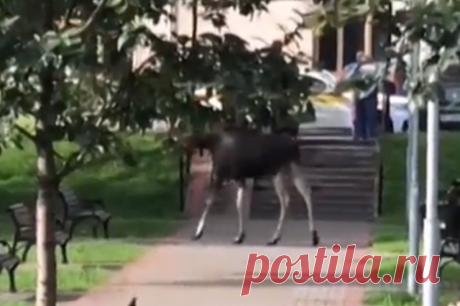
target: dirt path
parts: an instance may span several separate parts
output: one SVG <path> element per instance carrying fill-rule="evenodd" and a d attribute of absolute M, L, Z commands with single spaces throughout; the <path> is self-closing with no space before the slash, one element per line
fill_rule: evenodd
<path fill-rule="evenodd" d="M 268 255 L 271 261 L 279 255 L 286 254 L 296 258 L 301 254 L 309 253 L 311 259 L 316 253 L 316 248 L 310 247 L 308 224 L 304 221 L 288 221 L 283 239 L 278 247 L 268 247 L 264 245 L 271 235 L 276 221 L 248 221 L 247 242 L 240 247 L 230 244 L 236 229 L 235 219 L 211 217 L 202 241 L 198 242 L 189 241 L 195 222 L 190 223 L 179 231 L 176 236 L 161 244 L 153 246 L 141 259 L 127 266 L 119 272 L 107 283 L 89 293 L 78 300 L 60 304 L 67 306 L 92 306 L 97 305 L 126 306 L 132 297 L 137 297 L 137 306 L 182 306 L 186 305 L 215 306 L 285 306 L 344 305 L 357 306 L 362 305 L 364 286 L 356 284 L 345 285 L 340 283 L 332 285 L 328 283 L 316 284 L 310 282 L 300 285 L 288 281 L 281 285 L 274 285 L 269 279 L 252 287 L 250 295 L 241 297 L 242 282 L 249 253 L 262 253 Z M 335 243 L 342 244 L 342 249 L 349 244 L 357 244 L 356 258 L 361 257 L 366 251 L 370 237 L 371 226 L 366 223 L 318 222 L 317 227 L 322 238 L 321 246 L 327 246 L 330 255 L 330 247 Z M 329 265 L 327 259 L 323 266 Z M 310 259 L 311 269 L 314 262 Z M 339 256 L 345 255 L 343 250 Z M 255 268 L 260 270 L 260 264 Z"/>

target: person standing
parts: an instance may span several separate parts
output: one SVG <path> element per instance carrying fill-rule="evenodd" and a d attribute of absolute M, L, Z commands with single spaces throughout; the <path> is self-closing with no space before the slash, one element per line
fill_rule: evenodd
<path fill-rule="evenodd" d="M 396 94 L 396 87 L 395 83 L 389 80 L 384 79 L 381 87 L 379 91 L 380 92 L 378 102 L 378 111 L 377 109 L 378 117 L 378 121 L 382 129 L 386 133 L 393 133 L 394 129 L 390 114 L 390 97 Z"/>
<path fill-rule="evenodd" d="M 378 97 L 378 86 L 376 84 L 364 92 L 360 91 L 355 95 L 354 108 L 354 118 L 353 122 L 354 138 L 357 140 L 364 140 L 377 137 L 378 115 L 377 111 Z M 372 61 L 371 57 L 367 56 L 361 51 L 357 53 L 356 62 L 355 62 L 344 67 L 344 75 L 346 79 L 363 77 L 366 73 L 363 69 L 363 65 Z"/>

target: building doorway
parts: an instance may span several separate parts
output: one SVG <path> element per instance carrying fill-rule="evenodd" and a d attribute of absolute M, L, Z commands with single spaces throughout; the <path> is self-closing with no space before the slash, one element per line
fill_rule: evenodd
<path fill-rule="evenodd" d="M 363 39 L 364 35 L 364 22 L 357 20 L 353 20 L 348 23 L 344 28 L 343 57 L 343 65 L 345 66 L 356 61 L 356 53 L 364 47 Z"/>
<path fill-rule="evenodd" d="M 319 66 L 323 69 L 334 71 L 336 70 L 337 54 L 337 30 L 329 25 L 326 25 L 323 30 L 322 34 L 319 38 L 319 45 L 317 59 L 318 57 Z"/>

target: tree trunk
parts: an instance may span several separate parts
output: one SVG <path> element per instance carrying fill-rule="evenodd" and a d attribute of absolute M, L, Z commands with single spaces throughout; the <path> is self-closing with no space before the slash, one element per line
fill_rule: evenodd
<path fill-rule="evenodd" d="M 52 143 L 43 143 L 37 143 L 37 163 L 38 185 L 38 193 L 36 205 L 36 231 L 37 243 L 36 247 L 37 251 L 37 274 L 36 297 L 36 306 L 55 306 L 57 298 L 56 295 L 57 288 L 56 279 L 56 266 L 54 229 L 56 190 L 57 185 L 56 180 L 56 172 L 54 158 L 52 148 Z"/>
<path fill-rule="evenodd" d="M 36 206 L 36 239 L 37 263 L 36 306 L 56 306 L 57 298 L 55 243 L 54 229 L 55 225 L 55 201 L 57 198 L 56 190 L 59 183 L 56 174 L 56 167 L 54 157 L 53 140 L 49 133 L 50 127 L 54 124 L 56 115 L 52 107 L 54 92 L 54 69 L 53 65 L 50 61 L 43 68 L 40 74 L 41 91 L 40 96 L 40 106 L 38 110 L 36 128 L 36 138 L 35 142 L 37 155 L 37 168 L 38 192 Z M 44 8 L 43 27 L 46 30 L 53 30 L 54 24 L 54 2 L 50 0 L 43 1 Z"/>
<path fill-rule="evenodd" d="M 192 31 L 191 35 L 192 45 L 192 52 L 194 52 L 195 46 L 197 41 L 198 23 L 198 7 L 199 3 L 198 0 L 193 0 L 192 5 Z"/>
<path fill-rule="evenodd" d="M 38 191 L 36 207 L 36 234 L 37 266 L 36 306 L 56 306 L 56 293 L 57 289 L 56 278 L 55 237 L 55 203 L 57 199 L 57 189 L 59 184 L 54 156 L 53 142 L 52 138 L 49 134 L 49 130 L 53 116 L 51 107 L 54 88 L 53 83 L 54 68 L 49 64 L 41 74 L 41 83 L 42 91 L 40 97 L 40 106 L 37 119 L 36 130 L 37 171 L 38 187 Z"/>
<path fill-rule="evenodd" d="M 172 40 L 176 40 L 180 32 L 179 23 L 180 14 L 181 6 L 181 1 L 175 0 L 177 1 L 172 1 L 174 2 L 170 4 L 171 9 L 171 13 L 174 17 L 174 20 L 170 20 L 171 27 L 170 28 L 170 32 L 171 30 L 170 36 Z"/>
<path fill-rule="evenodd" d="M 54 68 L 50 62 L 43 69 L 40 75 L 41 90 L 40 99 L 40 106 L 38 113 L 36 127 L 36 141 L 38 192 L 36 206 L 36 239 L 37 263 L 36 306 L 55 306 L 57 301 L 56 267 L 54 227 L 55 223 L 54 205 L 57 198 L 56 194 L 58 183 L 56 172 L 56 167 L 54 158 L 53 141 L 49 134 L 49 129 L 55 120 L 55 114 L 53 114 L 52 104 L 54 89 L 53 78 L 54 80 Z M 45 5 L 44 28 L 49 30 L 53 28 L 53 20 L 54 12 L 53 1 L 47 0 Z"/>

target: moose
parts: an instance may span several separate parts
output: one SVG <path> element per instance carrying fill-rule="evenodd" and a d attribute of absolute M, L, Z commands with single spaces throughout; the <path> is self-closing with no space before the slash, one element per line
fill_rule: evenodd
<path fill-rule="evenodd" d="M 243 198 L 248 186 L 248 182 L 262 177 L 269 177 L 273 178 L 273 184 L 280 203 L 280 214 L 276 229 L 268 245 L 275 245 L 280 241 L 285 217 L 289 202 L 289 195 L 285 178 L 289 177 L 305 202 L 308 212 L 312 243 L 315 247 L 319 242 L 319 236 L 314 226 L 311 196 L 311 189 L 302 175 L 300 168 L 300 150 L 298 142 L 294 137 L 299 129 L 276 129 L 266 134 L 255 128 L 236 126 L 228 126 L 220 131 L 194 135 L 186 137 L 182 142 L 188 154 L 198 150 L 202 153 L 205 149 L 210 152 L 213 166 L 211 172 L 209 191 L 205 201 L 204 209 L 198 223 L 193 239 L 197 240 L 201 238 L 204 232 L 206 218 L 215 198 L 216 192 L 226 183 L 232 181 L 237 184 L 236 205 L 238 216 L 238 232 L 233 242 L 238 245 L 245 241 L 245 231 L 243 219 Z"/>

